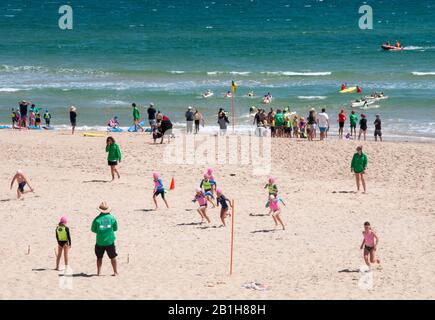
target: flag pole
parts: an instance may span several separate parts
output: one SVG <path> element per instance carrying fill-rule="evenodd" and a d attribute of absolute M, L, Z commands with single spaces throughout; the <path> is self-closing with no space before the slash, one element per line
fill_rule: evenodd
<path fill-rule="evenodd" d="M 232 226 L 231 243 L 230 261 L 230 275 L 232 275 L 233 263 L 233 259 L 234 241 L 234 211 L 235 213 L 234 206 L 234 198 L 232 201 L 232 217 L 231 215 L 232 221 Z"/>
<path fill-rule="evenodd" d="M 235 93 L 233 89 L 232 98 L 232 119 L 233 135 L 235 132 L 235 108 L 234 104 L 235 106 L 235 100 L 234 102 L 235 98 Z"/>

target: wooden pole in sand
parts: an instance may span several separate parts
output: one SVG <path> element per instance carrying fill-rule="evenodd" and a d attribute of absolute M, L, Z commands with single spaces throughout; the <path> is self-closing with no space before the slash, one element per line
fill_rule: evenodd
<path fill-rule="evenodd" d="M 234 206 L 234 200 L 232 200 L 232 227 L 231 240 L 231 244 L 230 261 L 230 275 L 232 275 L 233 265 L 233 259 L 234 241 L 234 211 L 235 213 Z"/>
<path fill-rule="evenodd" d="M 234 98 L 235 94 L 235 90 L 231 90 L 233 91 L 232 94 L 232 119 L 233 135 L 235 132 L 235 100 L 234 102 L 235 96 Z"/>

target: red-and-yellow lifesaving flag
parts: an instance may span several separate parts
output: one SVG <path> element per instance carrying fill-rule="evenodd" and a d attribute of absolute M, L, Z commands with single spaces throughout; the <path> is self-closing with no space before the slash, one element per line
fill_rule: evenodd
<path fill-rule="evenodd" d="M 237 86 L 235 82 L 233 80 L 232 82 L 232 86 L 231 84 L 232 89 L 232 93 L 235 93 L 236 91 Z"/>

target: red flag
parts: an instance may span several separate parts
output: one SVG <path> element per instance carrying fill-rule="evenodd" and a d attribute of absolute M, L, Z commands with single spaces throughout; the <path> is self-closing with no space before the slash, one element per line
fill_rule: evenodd
<path fill-rule="evenodd" d="M 170 190 L 174 190 L 175 188 L 175 181 L 173 176 L 171 182 L 170 186 Z"/>

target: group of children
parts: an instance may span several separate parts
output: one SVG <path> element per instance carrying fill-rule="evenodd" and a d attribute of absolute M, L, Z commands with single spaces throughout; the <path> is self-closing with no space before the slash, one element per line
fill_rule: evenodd
<path fill-rule="evenodd" d="M 33 104 L 32 104 L 29 111 L 29 117 L 27 123 L 27 115 L 22 115 L 19 108 L 16 109 L 12 108 L 11 111 L 11 120 L 13 129 L 31 127 L 40 128 L 42 122 L 40 109 Z M 52 116 L 47 108 L 42 116 L 45 121 L 45 126 L 50 128 L 50 124 Z"/>

